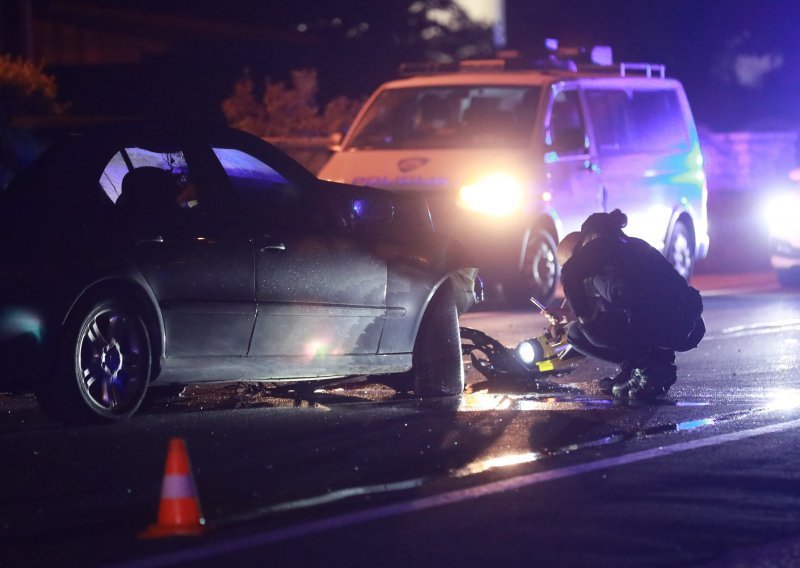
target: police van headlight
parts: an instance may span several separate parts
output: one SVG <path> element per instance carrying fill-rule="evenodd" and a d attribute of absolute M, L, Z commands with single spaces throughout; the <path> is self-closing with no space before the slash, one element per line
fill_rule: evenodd
<path fill-rule="evenodd" d="M 462 186 L 459 193 L 458 202 L 459 206 L 466 209 L 497 217 L 506 217 L 518 212 L 522 207 L 524 196 L 524 191 L 521 183 L 517 178 L 509 174 L 498 173 L 482 178 L 475 183 Z"/>
<path fill-rule="evenodd" d="M 800 194 L 787 193 L 777 196 L 767 203 L 765 210 L 765 219 L 769 230 L 772 236 L 777 238 L 788 239 L 800 232 Z"/>

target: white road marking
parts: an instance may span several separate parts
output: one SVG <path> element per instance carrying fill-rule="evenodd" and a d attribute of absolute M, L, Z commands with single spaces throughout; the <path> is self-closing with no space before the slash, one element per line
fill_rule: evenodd
<path fill-rule="evenodd" d="M 404 502 L 376 507 L 242 537 L 235 537 L 188 549 L 112 565 L 116 568 L 147 568 L 168 566 L 202 560 L 243 551 L 373 521 L 464 502 L 479 498 L 516 490 L 546 482 L 558 480 L 689 451 L 723 444 L 763 435 L 781 432 L 800 427 L 800 419 L 771 425 L 688 441 L 566 467 L 538 472 Z"/>

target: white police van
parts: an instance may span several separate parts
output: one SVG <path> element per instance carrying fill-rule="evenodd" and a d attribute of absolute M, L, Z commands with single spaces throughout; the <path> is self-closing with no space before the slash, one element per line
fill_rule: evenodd
<path fill-rule="evenodd" d="M 484 281 L 502 284 L 506 299 L 513 305 L 526 305 L 531 295 L 548 302 L 556 290 L 559 274 L 555 253 L 556 242 L 593 212 L 620 209 L 628 215 L 628 234 L 641 237 L 663 252 L 683 277 L 690 278 L 695 261 L 706 256 L 709 243 L 707 220 L 707 189 L 698 135 L 684 91 L 678 80 L 665 78 L 664 66 L 651 64 L 610 64 L 609 52 L 595 49 L 609 64 L 579 64 L 555 57 L 529 65 L 522 58 L 472 61 L 448 65 L 406 65 L 400 70 L 407 77 L 383 84 L 367 101 L 340 146 L 319 173 L 320 178 L 424 194 L 437 230 L 453 234 L 472 251 Z"/>

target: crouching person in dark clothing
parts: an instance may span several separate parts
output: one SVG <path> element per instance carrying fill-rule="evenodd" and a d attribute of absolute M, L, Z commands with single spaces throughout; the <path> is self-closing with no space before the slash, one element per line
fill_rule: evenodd
<path fill-rule="evenodd" d="M 705 334 L 705 326 L 701 316 L 703 307 L 699 292 L 688 284 L 659 252 L 643 240 L 627 236 L 621 229 L 627 224 L 627 217 L 618 209 L 610 213 L 596 213 L 588 217 L 578 232 L 568 234 L 558 246 L 559 261 L 562 265 L 562 284 L 566 298 L 577 319 L 568 328 L 568 339 L 574 348 L 583 354 L 619 364 L 620 372 L 614 377 L 601 378 L 600 384 L 602 391 L 620 398 L 641 399 L 663 397 L 676 380 L 675 352 L 693 350 Z"/>

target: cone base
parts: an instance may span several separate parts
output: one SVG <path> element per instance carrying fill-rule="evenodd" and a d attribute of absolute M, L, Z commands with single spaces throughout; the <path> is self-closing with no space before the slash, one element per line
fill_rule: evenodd
<path fill-rule="evenodd" d="M 200 524 L 182 525 L 163 525 L 153 524 L 144 531 L 139 534 L 139 538 L 144 539 L 163 538 L 177 536 L 198 536 L 204 534 L 206 530 L 205 526 Z"/>

